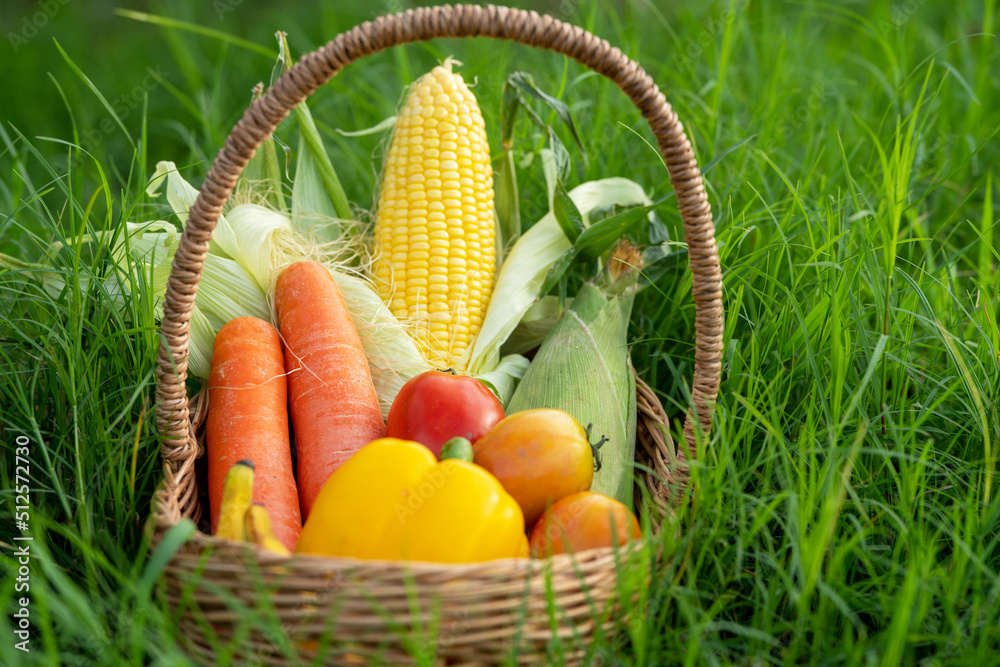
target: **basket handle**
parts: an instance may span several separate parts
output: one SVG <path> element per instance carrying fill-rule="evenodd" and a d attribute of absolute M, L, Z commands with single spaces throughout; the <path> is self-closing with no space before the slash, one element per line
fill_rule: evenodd
<path fill-rule="evenodd" d="M 157 424 L 162 436 L 161 453 L 164 460 L 165 482 L 158 496 L 160 518 L 171 524 L 198 512 L 193 466 L 200 451 L 190 423 L 186 386 L 190 317 L 213 231 L 242 170 L 265 139 L 294 108 L 349 63 L 392 46 L 437 38 L 477 36 L 508 40 L 561 53 L 609 78 L 628 95 L 652 128 L 667 166 L 682 218 L 693 279 L 692 288 L 696 312 L 696 358 L 691 396 L 692 402 L 684 427 L 684 436 L 693 453 L 696 441 L 695 418 L 706 435 L 710 431 L 712 409 L 720 384 L 723 323 L 721 275 L 711 212 L 698 166 L 681 123 L 649 75 L 622 52 L 583 29 L 531 11 L 503 7 L 458 5 L 409 10 L 363 23 L 302 58 L 245 111 L 216 158 L 190 212 L 174 258 L 166 290 L 156 374 Z"/>

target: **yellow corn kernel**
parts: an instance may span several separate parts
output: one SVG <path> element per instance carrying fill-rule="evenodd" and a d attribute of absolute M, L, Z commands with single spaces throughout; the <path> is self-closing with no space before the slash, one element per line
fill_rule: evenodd
<path fill-rule="evenodd" d="M 493 179 L 485 127 L 477 102 L 459 74 L 452 72 L 452 62 L 448 60 L 418 80 L 412 87 L 399 113 L 384 172 L 377 208 L 375 238 L 377 253 L 375 276 L 382 297 L 396 317 L 411 325 L 414 337 L 432 366 L 455 368 L 481 326 L 495 279 L 495 239 Z"/>

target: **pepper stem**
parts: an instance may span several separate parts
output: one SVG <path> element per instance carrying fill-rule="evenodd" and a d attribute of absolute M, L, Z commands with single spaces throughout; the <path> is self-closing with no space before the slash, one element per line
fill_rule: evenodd
<path fill-rule="evenodd" d="M 473 461 L 473 451 L 471 442 L 463 437 L 459 436 L 451 439 L 444 443 L 440 451 L 439 460 L 443 461 L 447 459 L 456 459 L 471 462 Z"/>

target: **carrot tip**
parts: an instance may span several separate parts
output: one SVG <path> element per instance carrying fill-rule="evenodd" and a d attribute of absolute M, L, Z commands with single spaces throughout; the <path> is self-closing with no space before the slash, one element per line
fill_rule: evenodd
<path fill-rule="evenodd" d="M 252 469 L 256 468 L 252 460 L 248 459 L 244 459 L 238 462 L 234 465 L 243 465 Z"/>

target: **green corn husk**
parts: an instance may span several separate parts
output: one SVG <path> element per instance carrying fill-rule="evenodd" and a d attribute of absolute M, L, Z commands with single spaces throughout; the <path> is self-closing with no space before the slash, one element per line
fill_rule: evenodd
<path fill-rule="evenodd" d="M 468 374 L 478 375 L 495 369 L 501 360 L 501 348 L 532 306 L 539 301 L 541 291 L 551 269 L 572 246 L 556 218 L 552 210 L 531 226 L 509 250 L 500 270 L 481 329 L 459 364 Z M 650 200 L 638 183 L 624 178 L 612 177 L 583 183 L 567 193 L 588 226 L 591 213 L 614 206 L 650 205 Z"/>
<path fill-rule="evenodd" d="M 278 156 L 277 140 L 270 134 L 263 142 L 242 172 L 233 196 L 234 201 L 242 203 L 256 203 L 278 212 L 286 211 L 285 195 L 283 190 L 282 171 Z M 252 100 L 261 99 L 264 89 L 263 83 L 258 83 L 254 88 Z"/>
<path fill-rule="evenodd" d="M 608 277 L 602 284 L 586 283 L 544 341 L 517 388 L 507 408 L 508 414 L 528 409 L 553 408 L 568 412 L 584 426 L 591 425 L 591 439 L 594 443 L 603 435 L 609 438 L 599 449 L 601 468 L 595 474 L 591 490 L 611 496 L 631 508 L 633 504 L 633 468 L 635 444 L 636 412 L 635 381 L 627 344 L 627 331 L 636 289 L 636 271 L 630 270 L 616 277 Z"/>
<path fill-rule="evenodd" d="M 295 182 L 292 191 L 291 221 L 296 231 L 301 232 L 312 230 L 319 239 L 333 241 L 354 230 L 355 225 L 354 216 L 339 177 L 326 150 L 307 103 L 303 101 L 293 109 L 300 130 Z M 279 66 L 282 72 L 289 70 L 294 64 L 285 33 L 280 31 L 275 34 L 280 47 Z"/>
<path fill-rule="evenodd" d="M 562 314 L 558 296 L 548 295 L 541 298 L 529 307 L 522 318 L 501 348 L 501 355 L 508 354 L 523 354 L 540 346 Z"/>

